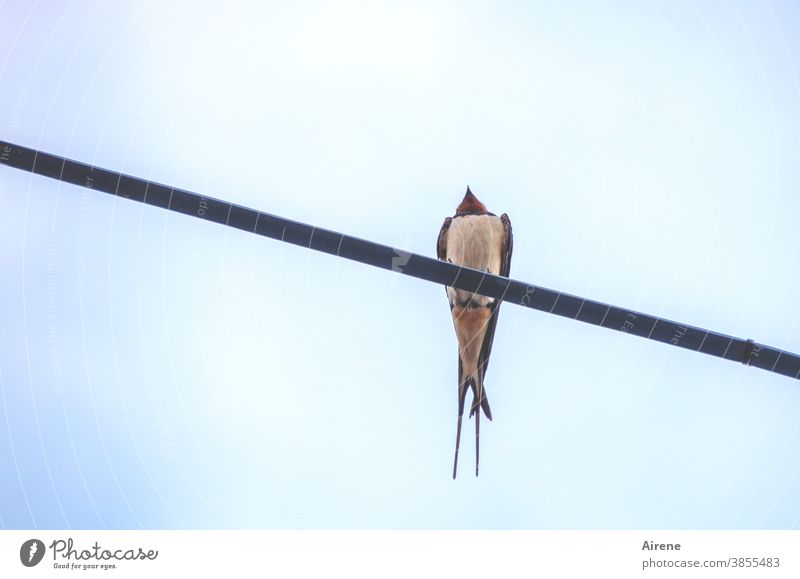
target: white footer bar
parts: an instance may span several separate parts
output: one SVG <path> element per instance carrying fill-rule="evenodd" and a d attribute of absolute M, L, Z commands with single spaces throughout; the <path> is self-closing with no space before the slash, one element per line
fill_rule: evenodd
<path fill-rule="evenodd" d="M 527 577 L 756 577 L 767 579 L 800 577 L 800 531 L 88 531 L 32 530 L 28 531 L 0 531 L 0 577 L 148 577 L 180 577 L 195 573 L 233 576 L 304 577 L 335 576 L 380 578 L 385 577 L 474 577 L 486 578 Z"/>

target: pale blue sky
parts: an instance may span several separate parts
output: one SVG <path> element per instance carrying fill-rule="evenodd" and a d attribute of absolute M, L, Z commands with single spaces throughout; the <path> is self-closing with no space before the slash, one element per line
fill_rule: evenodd
<path fill-rule="evenodd" d="M 509 305 L 502 307 L 487 384 L 495 420 L 482 428 L 481 476 L 472 477 L 473 441 L 467 436 L 459 479 L 450 479 L 456 412 L 456 343 L 444 290 L 431 284 L 11 170 L 0 170 L 0 528 L 800 528 L 800 383 L 758 370 Z M 508 212 L 516 234 L 512 277 L 798 352 L 800 129 L 800 10 L 794 2 L 412 2 L 194 3 L 98 1 L 51 4 L 11 1 L 0 5 L 0 138 L 432 256 L 442 219 L 453 212 L 468 184 L 492 212 Z"/>

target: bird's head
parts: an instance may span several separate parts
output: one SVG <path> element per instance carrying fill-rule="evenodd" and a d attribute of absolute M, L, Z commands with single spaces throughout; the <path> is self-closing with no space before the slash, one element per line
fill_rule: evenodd
<path fill-rule="evenodd" d="M 477 198 L 471 191 L 469 187 L 467 187 L 466 193 L 462 201 L 457 208 L 456 215 L 478 215 L 487 214 L 488 212 L 487 208 Z"/>

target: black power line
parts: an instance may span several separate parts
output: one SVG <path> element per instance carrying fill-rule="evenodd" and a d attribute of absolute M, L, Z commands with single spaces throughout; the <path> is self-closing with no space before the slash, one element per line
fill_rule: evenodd
<path fill-rule="evenodd" d="M 104 169 L 0 140 L 0 164 L 184 214 L 319 251 L 437 283 L 503 300 L 507 302 L 566 317 L 587 323 L 753 366 L 796 379 L 800 378 L 800 356 L 765 345 L 563 293 L 538 286 L 489 274 L 332 231 L 293 221 L 228 202 Z"/>

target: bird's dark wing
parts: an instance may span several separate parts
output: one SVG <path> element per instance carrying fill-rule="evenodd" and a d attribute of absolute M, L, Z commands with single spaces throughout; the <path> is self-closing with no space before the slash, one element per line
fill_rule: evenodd
<path fill-rule="evenodd" d="M 439 234 L 437 242 L 437 255 L 438 259 L 442 260 L 446 260 L 447 235 L 452 219 L 451 217 L 447 217 L 444 221 Z"/>
<path fill-rule="evenodd" d="M 510 276 L 510 265 L 513 248 L 513 238 L 512 229 L 508 215 L 504 213 L 501 216 L 501 221 L 504 227 L 505 238 L 501 256 L 502 259 L 501 264 L 500 275 L 506 277 Z"/>
<path fill-rule="evenodd" d="M 450 225 L 452 221 L 452 217 L 446 217 L 441 228 L 437 241 L 437 258 L 443 261 L 446 261 L 447 245 L 447 237 Z M 452 312 L 454 304 L 450 302 L 450 308 Z M 447 293 L 447 288 L 444 289 Z"/>
<path fill-rule="evenodd" d="M 478 365 L 482 382 L 488 367 L 488 363 L 490 356 L 499 312 L 500 300 L 495 300 L 488 307 L 493 310 L 487 323 L 487 327 L 479 356 Z M 501 247 L 501 258 L 500 275 L 506 277 L 510 275 L 510 264 L 513 246 L 513 238 L 511 225 L 508 216 L 504 213 L 501 217 L 501 221 L 504 227 L 505 238 Z M 484 393 L 480 402 L 485 414 L 491 421 L 491 411 Z"/>

